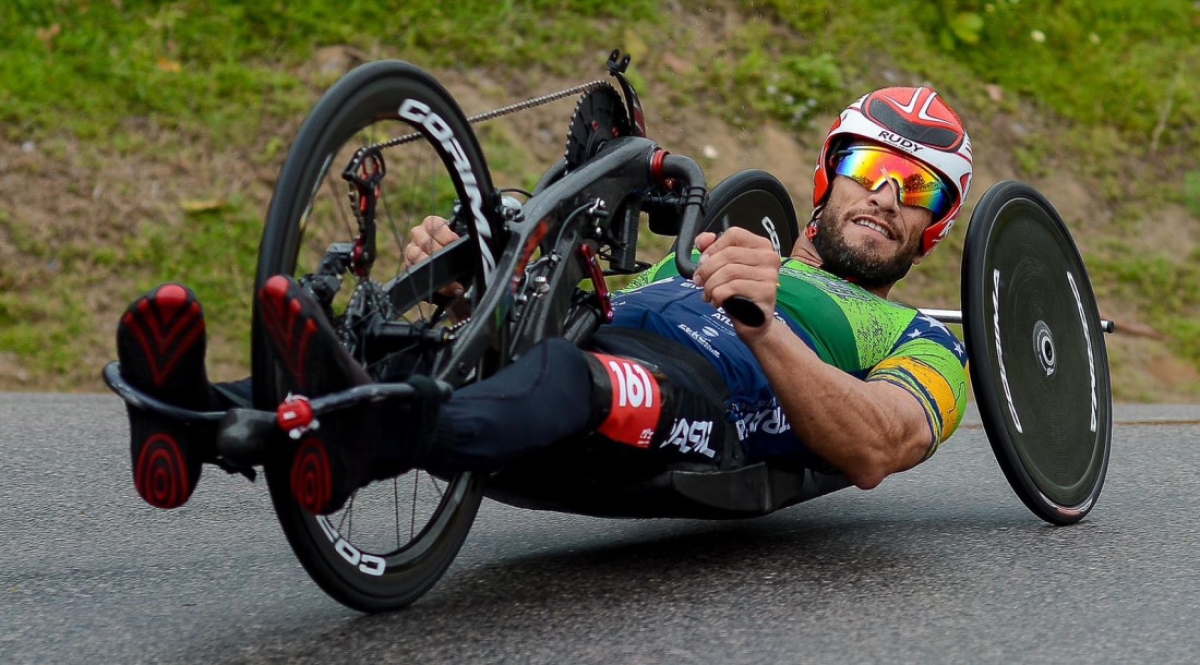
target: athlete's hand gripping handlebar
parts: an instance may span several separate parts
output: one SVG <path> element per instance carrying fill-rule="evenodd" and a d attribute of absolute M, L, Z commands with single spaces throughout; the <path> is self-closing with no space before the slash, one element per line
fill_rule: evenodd
<path fill-rule="evenodd" d="M 705 217 L 705 206 L 707 198 L 707 189 L 705 176 L 697 164 L 689 158 L 658 152 L 652 160 L 652 174 L 657 181 L 663 182 L 667 179 L 676 179 L 679 183 L 678 189 L 683 194 L 683 212 L 675 258 L 677 270 L 683 277 L 690 278 L 694 275 L 697 266 L 692 257 L 696 237 L 700 231 L 700 226 Z M 728 315 L 740 322 L 753 327 L 759 327 L 767 321 L 761 309 L 751 299 L 735 295 L 725 300 L 722 306 Z"/>

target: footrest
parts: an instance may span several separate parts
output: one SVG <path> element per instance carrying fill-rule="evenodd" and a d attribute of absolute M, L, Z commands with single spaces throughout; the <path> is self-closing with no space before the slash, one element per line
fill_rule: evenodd
<path fill-rule="evenodd" d="M 128 383 L 120 373 L 120 364 L 116 361 L 106 364 L 101 376 L 109 388 L 128 404 L 136 408 L 156 413 L 181 422 L 193 423 L 218 421 L 225 415 L 225 411 L 196 411 L 169 404 L 145 393 Z"/>
<path fill-rule="evenodd" d="M 294 439 L 299 439 L 305 432 L 319 427 L 318 416 L 362 404 L 387 400 L 400 403 L 409 402 L 424 398 L 433 398 L 443 402 L 452 394 L 452 386 L 443 382 L 424 379 L 421 386 L 405 383 L 379 383 L 362 385 L 311 399 L 301 395 L 290 395 L 276 408 L 275 419 L 278 427 Z"/>
<path fill-rule="evenodd" d="M 377 383 L 362 385 L 310 399 L 309 403 L 314 415 L 319 415 L 352 407 L 361 403 L 389 400 L 400 402 L 410 401 L 422 396 L 423 392 L 409 383 L 399 382 L 397 383 Z M 454 391 L 448 383 L 436 381 L 437 398 L 443 401 L 448 400 Z"/>
<path fill-rule="evenodd" d="M 434 382 L 432 391 L 422 390 L 408 383 L 381 383 L 362 385 L 311 399 L 300 396 L 291 396 L 274 411 L 238 408 L 227 411 L 195 411 L 170 404 L 143 392 L 126 381 L 120 371 L 120 364 L 114 361 L 106 365 L 102 373 L 103 380 L 120 398 L 133 407 L 155 413 L 180 422 L 191 423 L 211 422 L 220 424 L 217 442 L 218 455 L 242 467 L 264 463 L 266 442 L 272 434 L 280 432 L 300 432 L 317 426 L 316 416 L 350 408 L 359 404 L 389 400 L 400 402 L 410 401 L 432 394 L 442 401 L 448 400 L 454 391 L 449 384 L 439 381 Z"/>

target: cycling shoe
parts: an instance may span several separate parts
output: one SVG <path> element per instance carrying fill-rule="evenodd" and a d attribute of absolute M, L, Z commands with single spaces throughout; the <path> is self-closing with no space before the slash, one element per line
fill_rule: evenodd
<path fill-rule="evenodd" d="M 211 409 L 214 399 L 205 371 L 206 333 L 202 309 L 193 292 L 179 284 L 169 283 L 160 286 L 131 304 L 121 318 L 117 330 L 117 347 L 121 374 L 133 387 L 172 405 L 199 411 Z M 135 487 L 140 496 L 151 505 L 166 509 L 180 507 L 190 498 L 200 477 L 202 462 L 215 458 L 215 427 L 207 423 L 185 423 L 132 406 L 126 406 L 130 423 L 132 468 Z"/>
<path fill-rule="evenodd" d="M 293 498 L 311 513 L 326 514 L 339 510 L 356 490 L 374 480 L 398 475 L 410 469 L 399 441 L 384 442 L 383 412 L 398 416 L 402 415 L 394 405 L 384 402 L 360 404 L 321 416 L 315 427 L 302 432 L 293 460 L 290 481 Z M 291 393 L 312 398 L 370 383 L 372 379 L 342 345 L 320 306 L 308 291 L 286 276 L 274 276 L 265 283 L 258 293 L 261 322 L 273 347 Z"/>

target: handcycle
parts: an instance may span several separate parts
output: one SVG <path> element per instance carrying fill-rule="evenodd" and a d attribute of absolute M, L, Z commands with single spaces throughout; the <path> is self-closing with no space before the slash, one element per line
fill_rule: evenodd
<path fill-rule="evenodd" d="M 495 188 L 479 140 L 451 95 L 430 74 L 400 60 L 368 63 L 347 74 L 325 93 L 299 131 L 282 168 L 266 218 L 255 289 L 275 274 L 293 274 L 325 307 L 344 345 L 378 383 L 303 401 L 289 400 L 278 359 L 256 321 L 252 334 L 254 408 L 221 413 L 185 411 L 142 394 L 122 380 L 116 363 L 105 368 L 105 380 L 127 403 L 193 421 L 219 420 L 218 464 L 251 477 L 262 467 L 281 528 L 305 570 L 331 597 L 356 610 L 373 613 L 405 607 L 429 590 L 457 556 L 484 496 L 518 507 L 609 517 L 745 518 L 764 515 L 850 485 L 841 475 L 764 464 L 711 465 L 626 464 L 582 445 L 558 447 L 490 474 L 435 476 L 421 470 L 363 488 L 334 516 L 313 516 L 299 507 L 291 493 L 291 432 L 316 424 L 322 414 L 364 401 L 417 399 L 417 391 L 404 378 L 419 374 L 435 379 L 442 395 L 497 372 L 543 338 L 558 336 L 580 343 L 613 315 L 606 277 L 643 270 L 636 253 L 643 212 L 653 233 L 676 236 L 676 267 L 690 277 L 694 240 L 699 231 L 739 226 L 764 235 L 785 255 L 799 234 L 798 219 L 786 190 L 774 176 L 754 169 L 736 173 L 709 191 L 703 172 L 692 159 L 669 153 L 648 137 L 640 99 L 625 75 L 630 59 L 614 50 L 606 65 L 617 86 L 601 80 L 580 86 L 564 154 L 528 192 Z M 1021 500 L 1038 516 L 1056 525 L 1077 522 L 1091 510 L 1103 484 L 1111 440 L 1111 393 L 1100 319 L 1084 267 L 1064 224 L 1043 196 L 1027 185 L 1008 181 L 991 188 L 976 207 L 968 231 L 963 273 L 963 312 L 926 310 L 937 319 L 964 323 L 974 388 L 996 458 Z M 405 227 L 433 214 L 446 218 L 461 237 L 433 257 L 409 268 L 404 265 Z M 726 313 L 753 324 L 755 305 L 733 301 Z"/>

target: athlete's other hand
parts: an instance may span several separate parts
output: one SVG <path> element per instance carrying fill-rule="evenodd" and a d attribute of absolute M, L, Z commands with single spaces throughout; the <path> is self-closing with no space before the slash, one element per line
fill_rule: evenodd
<path fill-rule="evenodd" d="M 410 229 L 408 236 L 408 243 L 404 251 L 405 269 L 410 268 L 414 265 L 428 258 L 459 238 L 457 234 L 450 228 L 448 221 L 443 218 L 435 216 L 427 216 L 420 225 Z"/>
<path fill-rule="evenodd" d="M 449 223 L 446 219 L 435 216 L 427 216 L 420 225 L 410 229 L 408 236 L 408 243 L 404 251 L 404 261 L 406 270 L 434 255 L 448 245 L 460 238 L 450 227 Z M 465 292 L 464 286 L 456 282 L 439 291 L 443 295 L 454 297 L 461 296 Z"/>
<path fill-rule="evenodd" d="M 764 313 L 766 323 L 758 327 L 749 326 L 735 321 L 735 329 L 744 340 L 765 334 L 774 318 L 781 258 L 768 239 L 741 228 L 733 227 L 719 236 L 710 232 L 701 233 L 696 239 L 696 248 L 701 251 L 699 265 L 693 277 L 694 284 L 704 288 L 704 300 L 720 308 L 729 297 L 739 295 L 753 301 Z"/>

